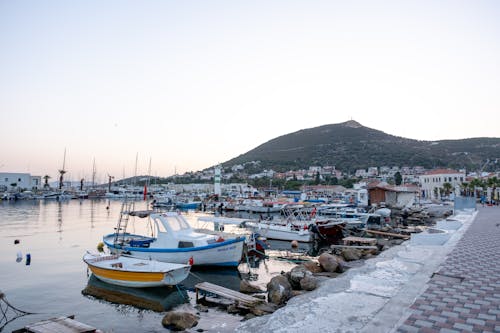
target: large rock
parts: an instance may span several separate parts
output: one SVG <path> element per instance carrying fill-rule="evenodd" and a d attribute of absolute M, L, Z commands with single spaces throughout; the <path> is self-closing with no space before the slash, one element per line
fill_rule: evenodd
<path fill-rule="evenodd" d="M 347 261 L 352 261 L 359 260 L 361 257 L 361 251 L 357 250 L 359 249 L 348 248 L 344 248 L 343 250 L 342 248 L 341 256 Z"/>
<path fill-rule="evenodd" d="M 249 294 L 256 293 L 260 293 L 265 292 L 262 290 L 258 287 L 253 285 L 249 282 L 246 280 L 241 280 L 240 285 L 240 292 Z"/>
<path fill-rule="evenodd" d="M 313 275 L 310 271 L 309 271 L 303 266 L 297 266 L 293 268 L 292 269 L 289 274 L 289 281 L 293 289 L 301 289 L 300 282 L 304 277 Z"/>
<path fill-rule="evenodd" d="M 323 272 L 323 270 L 321 266 L 316 262 L 312 261 L 307 261 L 302 264 L 306 269 L 314 274 L 314 273 L 318 273 Z"/>
<path fill-rule="evenodd" d="M 272 313 L 279 307 L 275 304 L 271 303 L 261 303 L 250 309 L 251 313 L 252 313 L 257 316 L 260 316 Z"/>
<path fill-rule="evenodd" d="M 268 301 L 277 305 L 284 305 L 292 296 L 292 287 L 290 283 L 286 277 L 282 275 L 274 276 L 267 285 L 268 295 Z"/>
<path fill-rule="evenodd" d="M 199 317 L 191 313 L 187 312 L 181 312 L 171 311 L 166 314 L 162 320 L 162 324 L 164 327 L 174 331 L 182 331 L 193 327 L 197 325 Z"/>
<path fill-rule="evenodd" d="M 337 256 L 331 254 L 324 252 L 326 253 L 323 253 L 319 256 L 318 261 L 323 270 L 327 272 L 335 272 L 337 269 L 339 260 L 338 262 Z"/>
<path fill-rule="evenodd" d="M 302 290 L 311 291 L 317 288 L 318 284 L 318 279 L 313 276 L 305 276 L 304 278 L 300 280 L 300 286 Z"/>

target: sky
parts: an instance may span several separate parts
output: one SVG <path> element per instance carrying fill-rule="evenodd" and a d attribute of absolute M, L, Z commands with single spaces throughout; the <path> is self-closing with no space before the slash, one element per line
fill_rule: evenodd
<path fill-rule="evenodd" d="M 500 136 L 500 1 L 333 1 L 274 1 L 173 1 L 90 0 L 86 1 L 22 1 L 0 0 L 0 172 L 23 172 L 56 178 L 63 164 L 69 179 L 91 178 L 94 161 L 98 180 L 105 181 L 108 174 L 118 178 L 149 174 L 162 177 L 205 169 L 234 158 L 276 137 L 308 128 L 354 120 L 364 125 L 390 134 L 418 140 L 437 140 Z"/>

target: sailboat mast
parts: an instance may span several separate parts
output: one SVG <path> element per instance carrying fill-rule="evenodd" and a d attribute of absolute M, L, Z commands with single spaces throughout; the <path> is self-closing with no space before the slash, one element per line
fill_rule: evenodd
<path fill-rule="evenodd" d="M 96 171 L 95 160 L 95 156 L 93 159 L 92 177 L 92 188 L 96 187 L 95 186 L 95 179 Z"/>
<path fill-rule="evenodd" d="M 134 178 L 133 182 L 134 188 L 136 184 L 137 172 L 138 156 L 138 153 L 136 153 L 135 169 L 134 174 Z"/>

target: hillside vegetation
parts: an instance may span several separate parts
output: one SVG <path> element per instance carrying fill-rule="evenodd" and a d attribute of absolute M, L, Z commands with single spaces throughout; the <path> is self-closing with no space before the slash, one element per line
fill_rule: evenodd
<path fill-rule="evenodd" d="M 394 136 L 381 131 L 365 127 L 354 121 L 349 121 L 343 123 L 326 125 L 302 130 L 275 138 L 235 158 L 223 163 L 224 168 L 237 164 L 242 164 L 252 161 L 261 161 L 261 167 L 281 171 L 301 169 L 311 166 L 333 166 L 344 172 L 353 172 L 357 169 L 363 169 L 373 166 L 422 166 L 428 169 L 440 167 L 459 168 L 466 168 L 471 171 L 479 170 L 485 164 L 486 160 L 500 159 L 500 138 L 475 138 L 455 140 L 427 141 L 421 141 Z M 493 167 L 493 163 L 488 163 L 484 170 Z"/>

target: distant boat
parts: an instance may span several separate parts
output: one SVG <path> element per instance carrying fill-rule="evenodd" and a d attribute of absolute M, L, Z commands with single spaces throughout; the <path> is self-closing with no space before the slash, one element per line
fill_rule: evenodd
<path fill-rule="evenodd" d="M 64 191 L 54 191 L 52 192 L 43 193 L 42 195 L 42 199 L 47 200 L 55 200 L 60 201 L 69 200 L 73 198 L 73 195 Z"/>
<path fill-rule="evenodd" d="M 175 285 L 186 279 L 192 266 L 185 264 L 167 263 L 154 260 L 149 260 L 130 257 L 122 255 L 113 255 L 103 256 L 87 252 L 84 256 L 83 260 L 95 276 L 101 280 L 108 283 L 128 287 L 153 287 L 169 285 Z"/>

